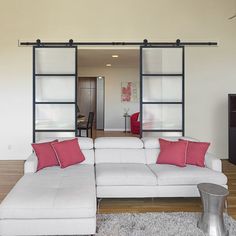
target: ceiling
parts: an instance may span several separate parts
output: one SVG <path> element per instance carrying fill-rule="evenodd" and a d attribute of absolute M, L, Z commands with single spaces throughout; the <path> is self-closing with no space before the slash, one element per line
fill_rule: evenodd
<path fill-rule="evenodd" d="M 79 67 L 106 67 L 106 64 L 111 64 L 111 67 L 138 67 L 139 65 L 139 50 L 137 49 L 78 49 L 78 63 Z M 120 57 L 116 58 L 113 58 L 112 55 L 117 55 Z"/>

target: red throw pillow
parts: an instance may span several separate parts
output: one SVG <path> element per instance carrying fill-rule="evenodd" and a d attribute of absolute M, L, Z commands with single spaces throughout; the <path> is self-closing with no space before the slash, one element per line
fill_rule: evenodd
<path fill-rule="evenodd" d="M 37 171 L 38 171 L 46 167 L 57 166 L 59 165 L 56 155 L 51 145 L 51 144 L 56 143 L 59 141 L 57 140 L 53 140 L 55 141 L 40 143 L 35 143 L 31 144 L 36 155 L 38 160 Z"/>
<path fill-rule="evenodd" d="M 196 165 L 201 167 L 205 167 L 205 155 L 210 145 L 210 143 L 206 142 L 199 142 L 187 141 L 188 145 L 187 144 L 186 160 L 186 164 Z"/>
<path fill-rule="evenodd" d="M 83 162 L 85 159 L 85 158 L 82 152 L 78 143 L 78 139 L 76 137 L 75 139 L 62 141 L 57 143 L 53 143 L 52 146 L 56 154 L 58 160 L 61 167 L 62 168 L 68 167 L 68 166 Z"/>
<path fill-rule="evenodd" d="M 163 139 L 160 138 L 159 140 L 160 144 L 160 152 L 156 163 L 159 164 L 168 164 L 184 167 L 186 166 L 185 161 L 186 163 L 186 154 L 187 142 L 183 141 L 170 141 Z"/>

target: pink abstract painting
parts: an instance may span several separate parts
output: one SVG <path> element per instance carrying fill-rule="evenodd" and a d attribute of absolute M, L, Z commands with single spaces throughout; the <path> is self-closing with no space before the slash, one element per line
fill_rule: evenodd
<path fill-rule="evenodd" d="M 136 82 L 122 82 L 121 85 L 121 101 L 124 102 L 137 102 L 138 99 L 137 84 Z"/>

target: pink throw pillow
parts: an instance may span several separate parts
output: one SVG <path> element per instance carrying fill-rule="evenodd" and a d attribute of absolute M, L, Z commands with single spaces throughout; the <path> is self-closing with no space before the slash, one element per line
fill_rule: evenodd
<path fill-rule="evenodd" d="M 168 164 L 184 167 L 186 166 L 186 154 L 187 142 L 183 141 L 170 141 L 163 139 L 160 138 L 159 140 L 160 144 L 160 152 L 156 163 L 159 164 Z"/>
<path fill-rule="evenodd" d="M 59 162 L 58 161 L 55 153 L 51 145 L 51 144 L 56 143 L 59 141 L 57 140 L 53 140 L 55 141 L 40 143 L 35 143 L 31 144 L 36 155 L 38 160 L 37 171 L 38 171 L 46 167 L 57 166 L 59 166 Z"/>
<path fill-rule="evenodd" d="M 202 167 L 205 167 L 205 155 L 210 145 L 210 143 L 206 142 L 200 142 L 186 141 L 188 142 L 186 156 L 186 164 L 195 165 Z"/>
<path fill-rule="evenodd" d="M 52 146 L 55 152 L 61 168 L 63 168 L 79 163 L 83 162 L 85 159 L 85 158 L 80 148 L 77 137 L 76 139 L 62 141 L 57 143 L 53 143 Z"/>

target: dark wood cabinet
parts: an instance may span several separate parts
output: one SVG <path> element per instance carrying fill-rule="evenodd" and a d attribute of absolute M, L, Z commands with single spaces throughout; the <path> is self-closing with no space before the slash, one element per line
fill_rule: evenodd
<path fill-rule="evenodd" d="M 229 160 L 231 163 L 236 164 L 236 94 L 229 94 L 228 97 L 228 135 L 229 139 L 228 142 L 229 148 L 228 146 L 229 154 Z"/>

